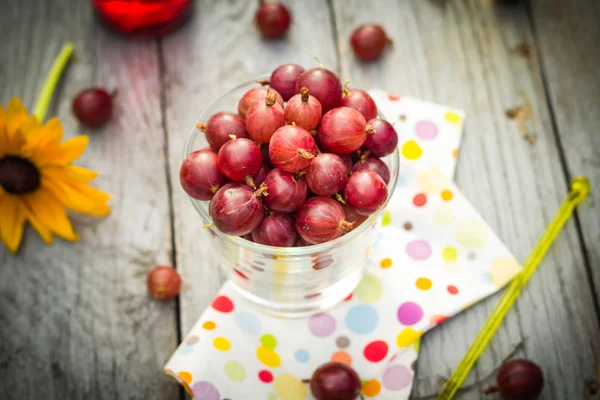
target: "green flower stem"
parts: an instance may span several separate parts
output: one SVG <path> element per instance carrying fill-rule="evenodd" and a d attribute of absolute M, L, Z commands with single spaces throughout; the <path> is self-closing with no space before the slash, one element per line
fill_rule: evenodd
<path fill-rule="evenodd" d="M 38 119 L 40 123 L 44 122 L 51 100 L 59 80 L 74 51 L 74 45 L 71 43 L 66 43 L 59 54 L 56 58 L 47 76 L 42 90 L 38 99 L 33 113 Z"/>

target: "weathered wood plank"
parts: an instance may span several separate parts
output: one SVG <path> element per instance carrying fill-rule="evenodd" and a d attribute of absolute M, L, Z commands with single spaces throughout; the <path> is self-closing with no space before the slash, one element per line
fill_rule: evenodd
<path fill-rule="evenodd" d="M 333 37 L 329 10 L 325 2 L 317 1 L 287 2 L 295 19 L 287 41 L 263 41 L 253 25 L 254 5 L 246 1 L 233 1 L 225 2 L 213 0 L 198 2 L 195 15 L 190 23 L 174 34 L 164 39 L 162 46 L 165 68 L 167 95 L 167 129 L 169 133 L 169 162 L 171 178 L 173 182 L 173 200 L 175 216 L 175 233 L 177 253 L 177 265 L 187 285 L 181 296 L 181 320 L 182 332 L 187 332 L 214 296 L 223 281 L 215 262 L 211 262 L 210 239 L 207 231 L 202 229 L 202 221 L 179 185 L 179 171 L 184 144 L 188 134 L 202 112 L 217 98 L 228 90 L 260 74 L 269 72 L 280 64 L 291 62 L 307 66 L 316 65 L 313 56 L 317 56 L 327 65 L 335 66 L 337 60 Z"/>
<path fill-rule="evenodd" d="M 598 202 L 600 198 L 600 137 L 597 130 L 600 123 L 598 100 L 600 96 L 600 48 L 598 41 L 600 30 L 598 23 L 600 16 L 600 3 L 591 0 L 574 2 L 566 2 L 551 0 L 543 2 L 531 2 L 531 7 L 534 30 L 536 34 L 539 58 L 543 69 L 560 143 L 563 150 L 569 176 L 586 175 L 592 184 L 590 200 L 578 211 L 590 272 L 593 277 L 597 291 L 600 286 L 600 275 L 597 271 L 600 267 L 600 212 L 598 212 Z"/>
<path fill-rule="evenodd" d="M 88 1 L 54 1 L 14 0 L 2 3 L 0 18 L 0 101 L 5 105 L 14 94 L 20 96 L 26 105 L 32 106 L 53 59 L 65 41 L 74 41 L 79 60 L 70 66 L 49 114 L 61 116 L 66 138 L 79 134 L 90 134 L 90 145 L 78 164 L 101 172 L 94 185 L 114 195 L 112 215 L 102 220 L 73 216 L 75 228 L 81 236 L 80 243 L 72 244 L 56 239 L 53 246 L 47 248 L 30 228 L 17 257 L 0 247 L 0 399 L 179 399 L 179 387 L 162 373 L 162 367 L 177 344 L 174 302 L 161 303 L 150 299 L 146 292 L 145 277 L 148 270 L 158 263 L 170 264 L 170 226 L 159 96 L 159 73 L 156 42 L 150 41 L 131 41 L 106 32 L 95 19 Z M 92 84 L 119 89 L 115 117 L 105 128 L 93 131 L 79 127 L 71 112 L 71 101 L 78 91 Z"/>
<path fill-rule="evenodd" d="M 513 55 L 513 49 L 522 43 L 534 41 L 526 9 L 520 6 L 508 11 L 487 0 L 351 2 L 336 0 L 334 10 L 340 43 L 342 78 L 352 78 L 354 87 L 382 87 L 394 92 L 463 108 L 467 113 L 466 132 L 461 148 L 457 178 L 459 186 L 520 260 L 525 258 L 557 208 L 567 188 L 547 106 L 537 61 Z M 524 349 L 515 353 L 534 360 L 561 380 L 546 387 L 545 398 L 581 398 L 584 388 L 583 378 L 593 374 L 593 363 L 588 344 L 588 331 L 599 327 L 594 312 L 594 300 L 590 289 L 574 223 L 570 222 L 542 267 L 530 283 L 466 383 L 474 386 L 463 392 L 460 399 L 481 399 L 481 389 L 494 379 L 490 373 L 518 345 Z M 439 379 L 448 377 L 472 341 L 499 297 L 495 296 L 456 317 L 424 338 L 418 366 L 418 376 L 413 395 L 417 398 L 439 393 Z M 383 24 L 394 41 L 394 48 L 376 63 L 360 64 L 354 58 L 348 42 L 352 30 L 362 22 L 377 22 Z M 523 104 L 526 97 L 531 103 L 536 122 L 530 127 L 537 135 L 537 142 L 533 147 L 521 138 L 516 123 L 505 118 L 505 110 Z"/>

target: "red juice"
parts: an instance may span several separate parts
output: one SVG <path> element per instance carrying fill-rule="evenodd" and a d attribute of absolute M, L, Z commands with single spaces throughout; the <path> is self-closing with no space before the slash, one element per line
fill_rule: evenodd
<path fill-rule="evenodd" d="M 183 22 L 189 13 L 191 8 L 192 0 L 92 0 L 93 3 L 100 17 L 108 26 L 117 31 L 132 36 L 139 36 L 154 37 L 163 35 L 168 32 L 177 27 Z"/>

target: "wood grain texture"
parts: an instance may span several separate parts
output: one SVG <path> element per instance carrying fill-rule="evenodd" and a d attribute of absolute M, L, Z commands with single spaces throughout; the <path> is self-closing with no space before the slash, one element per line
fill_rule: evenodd
<path fill-rule="evenodd" d="M 577 210 L 584 238 L 584 246 L 587 253 L 588 263 L 596 288 L 600 288 L 600 215 L 598 202 L 600 201 L 600 136 L 597 131 L 600 124 L 598 100 L 600 96 L 600 46 L 597 41 L 600 36 L 600 27 L 597 22 L 600 17 L 600 3 L 596 1 L 586 1 L 568 2 L 553 0 L 540 2 L 532 1 L 530 6 L 537 42 L 538 56 L 541 61 L 550 102 L 553 112 L 560 144 L 564 152 L 567 172 L 570 177 L 583 174 L 587 176 L 591 183 L 591 199 Z"/>
<path fill-rule="evenodd" d="M 20 253 L 14 257 L 0 246 L 0 399 L 179 399 L 179 387 L 162 373 L 162 367 L 177 344 L 174 302 L 154 302 L 147 294 L 145 282 L 147 271 L 158 263 L 170 264 L 170 227 L 159 97 L 159 73 L 156 42 L 130 41 L 107 32 L 97 23 L 89 1 L 55 1 L 11 0 L 2 2 L 0 17 L 0 101 L 5 105 L 12 96 L 20 96 L 28 107 L 32 107 L 51 64 L 64 42 L 74 41 L 78 60 L 70 66 L 59 88 L 49 115 L 58 115 L 62 120 L 66 138 L 81 134 L 90 134 L 90 145 L 77 164 L 101 172 L 94 185 L 114 195 L 112 215 L 102 220 L 73 215 L 74 226 L 82 238 L 74 245 L 55 238 L 54 246 L 48 247 L 28 228 Z M 71 101 L 78 91 L 93 84 L 119 89 L 115 116 L 106 127 L 93 131 L 80 127 L 71 113 Z"/>
<path fill-rule="evenodd" d="M 179 185 L 179 172 L 185 140 L 202 112 L 218 97 L 239 84 L 264 73 L 268 73 L 282 63 L 296 63 L 309 67 L 317 64 L 312 56 L 318 56 L 325 65 L 336 67 L 336 56 L 329 10 L 326 3 L 316 0 L 288 3 L 295 20 L 287 40 L 266 42 L 261 39 L 253 24 L 254 2 L 242 1 L 214 1 L 198 1 L 194 18 L 180 30 L 164 39 L 162 46 L 165 69 L 166 103 L 166 124 L 169 135 L 169 163 L 172 182 L 177 256 L 177 265 L 186 284 L 181 297 L 181 327 L 184 334 L 188 332 L 215 295 L 223 280 L 211 252 L 209 231 L 202 229 L 203 222 Z"/>
<path fill-rule="evenodd" d="M 467 112 L 466 128 L 458 163 L 457 182 L 465 194 L 519 259 L 524 260 L 566 193 L 567 187 L 547 105 L 539 66 L 536 60 L 515 55 L 513 50 L 522 43 L 534 41 L 526 8 L 522 6 L 503 9 L 490 0 L 479 0 L 351 2 L 336 0 L 334 10 L 340 43 L 342 78 L 351 78 L 354 87 L 381 87 L 393 92 L 462 108 Z M 483 388 L 494 380 L 494 369 L 510 354 L 525 356 L 535 361 L 556 377 L 566 377 L 547 385 L 543 398 L 572 399 L 581 398 L 584 388 L 584 379 L 593 375 L 593 362 L 588 343 L 588 332 L 598 328 L 593 296 L 580 249 L 575 224 L 571 221 L 511 312 L 465 384 L 468 388 L 461 393 L 461 399 L 479 399 Z M 448 377 L 459 362 L 498 299 L 497 295 L 471 308 L 430 333 L 423 340 L 413 398 L 429 397 L 440 391 L 440 380 Z M 380 22 L 394 41 L 394 47 L 377 63 L 363 64 L 356 61 L 347 42 L 353 29 L 363 22 Z M 537 143 L 532 147 L 521 137 L 516 123 L 505 118 L 505 110 L 523 104 L 526 98 L 531 102 L 535 121 L 531 128 L 537 136 Z"/>

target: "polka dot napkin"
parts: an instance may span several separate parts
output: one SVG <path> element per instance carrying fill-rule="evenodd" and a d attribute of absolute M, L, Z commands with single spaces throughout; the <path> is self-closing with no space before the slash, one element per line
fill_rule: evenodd
<path fill-rule="evenodd" d="M 350 297 L 332 310 L 309 318 L 284 320 L 257 312 L 246 304 L 229 283 L 225 285 L 165 366 L 165 373 L 175 377 L 196 400 L 250 399 L 257 400 L 299 400 L 312 398 L 307 385 L 301 380 L 309 378 L 316 367 L 331 360 L 351 365 L 363 379 L 362 393 L 366 398 L 389 399 L 408 399 L 411 390 L 420 337 L 424 332 L 505 285 L 520 269 L 520 265 L 452 182 L 464 120 L 463 111 L 390 94 L 380 90 L 371 90 L 371 94 L 381 110 L 395 125 L 400 136 L 401 164 L 397 188 L 381 220 L 366 275 Z"/>

